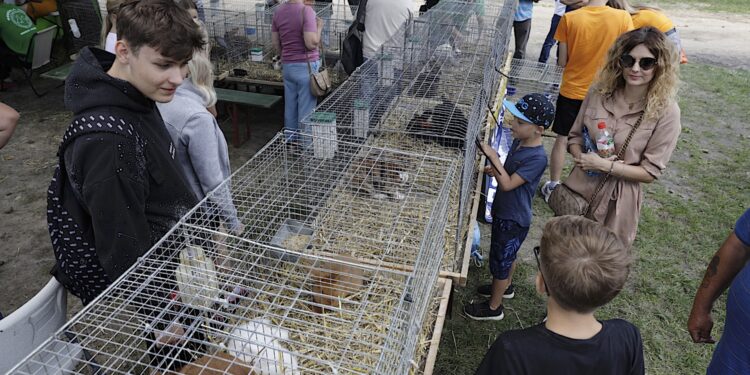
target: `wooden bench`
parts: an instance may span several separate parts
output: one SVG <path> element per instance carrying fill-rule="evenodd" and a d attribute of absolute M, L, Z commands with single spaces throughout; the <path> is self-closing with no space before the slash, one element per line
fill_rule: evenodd
<path fill-rule="evenodd" d="M 250 131 L 250 124 L 246 121 L 246 137 L 240 137 L 239 120 L 236 106 L 241 105 L 269 109 L 281 101 L 282 96 L 250 92 L 240 91 L 220 88 L 216 88 L 217 97 L 218 101 L 223 102 L 230 103 L 232 106 L 231 116 L 232 120 L 232 142 L 233 146 L 238 147 L 242 145 L 249 137 Z"/>

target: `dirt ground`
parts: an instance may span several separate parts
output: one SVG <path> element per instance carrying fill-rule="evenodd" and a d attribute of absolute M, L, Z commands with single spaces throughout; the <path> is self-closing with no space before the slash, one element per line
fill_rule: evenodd
<path fill-rule="evenodd" d="M 25 84 L 13 91 L 0 92 L 0 100 L 17 109 L 23 115 L 13 138 L 0 153 L 0 255 L 0 311 L 7 316 L 35 294 L 50 278 L 49 271 L 54 262 L 46 224 L 46 195 L 49 182 L 57 161 L 56 156 L 57 147 L 70 117 L 63 105 L 63 89 L 58 87 L 56 82 L 36 79 L 37 85 L 43 90 L 51 91 L 39 100 Z M 727 14 L 708 14 L 695 9 L 668 9 L 670 14 L 682 36 L 683 44 L 691 61 L 718 65 L 735 69 L 750 69 L 750 43 L 742 42 L 750 27 L 750 17 Z M 270 111 L 251 110 L 247 119 L 252 125 L 252 139 L 240 148 L 229 147 L 233 169 L 239 167 L 281 128 L 283 120 L 283 104 Z M 531 39 L 527 48 L 528 59 L 536 59 L 547 31 L 553 8 L 547 3 L 541 3 L 535 7 Z M 78 302 L 72 297 L 70 301 L 72 312 L 77 309 Z"/>

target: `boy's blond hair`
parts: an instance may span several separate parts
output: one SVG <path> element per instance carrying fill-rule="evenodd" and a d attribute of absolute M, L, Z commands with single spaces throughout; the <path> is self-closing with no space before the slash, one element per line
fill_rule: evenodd
<path fill-rule="evenodd" d="M 542 274 L 549 289 L 548 292 L 562 308 L 582 313 L 589 313 L 611 301 L 622 289 L 628 277 L 632 260 L 629 249 L 623 244 L 615 234 L 600 224 L 579 216 L 562 216 L 550 219 L 545 226 L 540 245 L 540 259 Z"/>

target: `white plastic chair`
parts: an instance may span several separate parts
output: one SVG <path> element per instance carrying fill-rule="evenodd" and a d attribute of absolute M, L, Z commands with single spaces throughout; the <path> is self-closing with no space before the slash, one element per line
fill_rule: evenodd
<path fill-rule="evenodd" d="M 0 370 L 0 374 L 4 374 L 46 340 L 65 323 L 67 312 L 67 296 L 65 288 L 53 277 L 40 292 L 18 309 L 0 321 Z"/>

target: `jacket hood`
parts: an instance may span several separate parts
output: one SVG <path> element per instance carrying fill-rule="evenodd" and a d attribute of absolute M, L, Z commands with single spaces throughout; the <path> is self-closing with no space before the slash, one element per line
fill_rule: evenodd
<path fill-rule="evenodd" d="M 76 114 L 99 107 L 119 107 L 129 111 L 143 113 L 153 111 L 155 103 L 143 95 L 132 85 L 128 82 L 108 75 L 107 72 L 115 61 L 115 55 L 100 49 L 87 47 L 81 50 L 78 58 L 75 62 L 67 79 L 66 79 L 64 100 L 66 108 Z"/>

